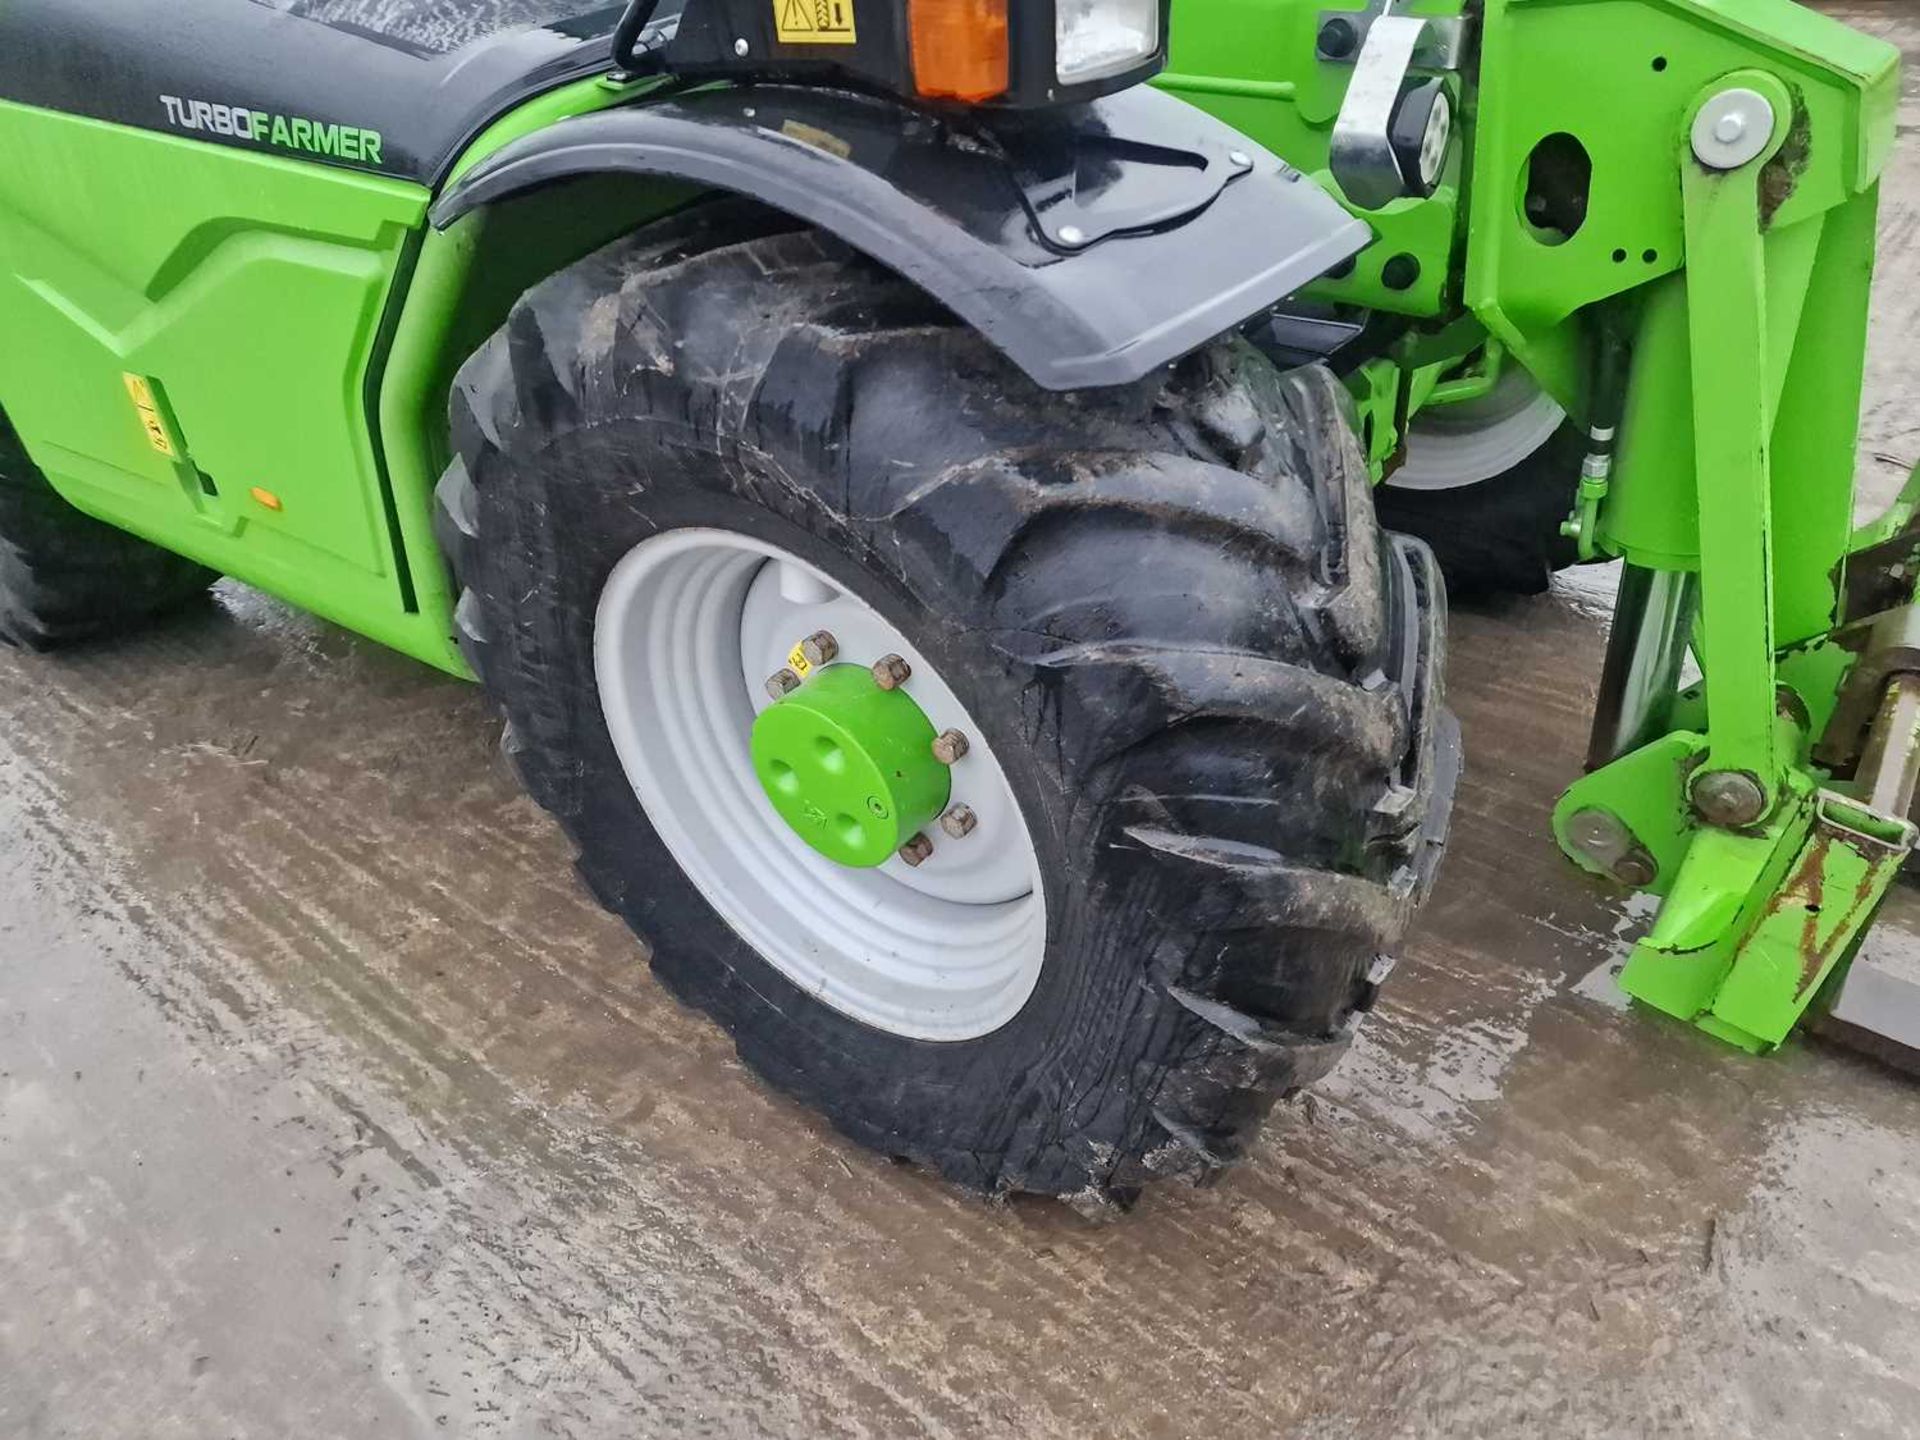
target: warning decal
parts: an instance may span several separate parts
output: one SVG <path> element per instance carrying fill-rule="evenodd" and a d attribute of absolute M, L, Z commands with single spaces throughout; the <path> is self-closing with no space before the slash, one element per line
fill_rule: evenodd
<path fill-rule="evenodd" d="M 150 445 L 158 453 L 169 458 L 178 459 L 178 453 L 169 427 L 162 415 L 151 385 L 146 378 L 128 372 L 123 377 L 135 410 Z"/>
<path fill-rule="evenodd" d="M 778 41 L 784 44 L 855 44 L 857 40 L 853 0 L 772 0 Z"/>

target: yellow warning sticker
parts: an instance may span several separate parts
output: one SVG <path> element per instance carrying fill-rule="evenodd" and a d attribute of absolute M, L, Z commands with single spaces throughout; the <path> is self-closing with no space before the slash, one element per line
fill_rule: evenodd
<path fill-rule="evenodd" d="M 781 132 L 812 147 L 845 159 L 851 157 L 852 147 L 847 141 L 818 128 L 788 118 L 781 125 Z"/>
<path fill-rule="evenodd" d="M 802 645 L 796 644 L 787 656 L 789 667 L 803 679 L 808 675 L 813 667 L 805 655 Z"/>
<path fill-rule="evenodd" d="M 137 416 L 152 448 L 169 459 L 178 459 L 178 451 L 168 426 L 162 415 L 151 385 L 146 378 L 128 372 L 123 377 Z"/>
<path fill-rule="evenodd" d="M 857 43 L 853 0 L 772 0 L 778 42 L 785 44 L 830 44 L 851 45 Z"/>

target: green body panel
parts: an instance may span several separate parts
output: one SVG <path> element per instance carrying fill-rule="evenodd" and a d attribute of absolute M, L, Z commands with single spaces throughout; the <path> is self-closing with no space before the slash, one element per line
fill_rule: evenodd
<path fill-rule="evenodd" d="M 529 284 L 686 198 L 683 186 L 632 183 L 575 189 L 585 203 L 540 215 L 472 217 L 444 236 L 427 229 L 428 191 L 402 182 L 0 102 L 0 358 L 0 403 L 57 489 L 80 508 L 455 674 L 469 674 L 451 638 L 451 600 L 431 528 L 433 486 L 446 462 L 446 396 L 452 374 Z M 647 87 L 593 80 L 566 85 L 528 102 L 483 132 L 460 161 L 462 170 L 511 140 L 567 117 L 631 100 Z M 129 394 L 126 375 L 148 380 L 178 454 L 156 451 Z"/>
<path fill-rule="evenodd" d="M 0 103 L 0 334 L 0 402 L 52 483 L 77 506 L 405 650 L 420 642 L 407 571 L 396 550 L 367 397 L 369 370 L 396 275 L 426 211 L 427 193 L 402 183 Z M 186 452 L 171 458 L 154 449 L 128 396 L 128 373 L 158 382 Z M 277 511 L 252 498 L 256 487 L 279 499 Z"/>
<path fill-rule="evenodd" d="M 452 456 L 447 436 L 447 397 L 457 367 L 491 335 L 526 288 L 592 250 L 687 202 L 693 192 L 678 184 L 613 177 L 558 186 L 541 198 L 470 215 L 444 231 L 425 231 L 380 381 L 378 405 L 400 548 L 412 560 L 417 608 L 431 622 L 416 655 L 456 675 L 472 677 L 452 638 L 452 596 L 433 532 L 434 488 Z M 563 118 L 624 102 L 644 89 L 587 80 L 563 87 L 523 106 L 482 133 L 455 168 L 456 175 L 513 139 Z"/>

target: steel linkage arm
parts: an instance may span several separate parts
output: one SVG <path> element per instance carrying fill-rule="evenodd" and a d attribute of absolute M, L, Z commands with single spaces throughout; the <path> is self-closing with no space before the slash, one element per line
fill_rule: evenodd
<path fill-rule="evenodd" d="M 1834 643 L 1781 645 L 1776 538 L 1775 529 L 1771 448 L 1790 406 L 1771 382 L 1807 337 L 1805 308 L 1770 317 L 1768 300 L 1813 308 L 1804 273 L 1769 274 L 1769 257 L 1801 255 L 1810 267 L 1814 247 L 1769 244 L 1769 164 L 1789 138 L 1795 97 L 1771 74 L 1729 73 L 1701 92 L 1686 118 L 1680 176 L 1687 259 L 1684 281 L 1698 528 L 1698 613 L 1691 632 L 1705 678 L 1679 718 L 1694 725 L 1660 733 L 1654 708 L 1674 672 L 1669 653 L 1687 614 L 1685 605 L 1639 607 L 1647 621 L 1616 637 L 1622 676 L 1646 672 L 1648 724 L 1614 737 L 1593 756 L 1600 767 L 1569 790 L 1555 814 L 1560 842 L 1582 865 L 1665 895 L 1665 905 L 1620 976 L 1628 994 L 1746 1048 L 1762 1051 L 1782 1041 L 1851 952 L 1916 838 L 1905 813 L 1920 766 L 1920 690 L 1909 669 L 1853 660 Z M 1856 736 L 1857 767 L 1815 766 L 1811 733 L 1834 702 L 1832 690 L 1849 664 L 1880 705 L 1871 735 Z M 1632 574 L 1634 595 L 1653 594 L 1645 575 Z"/>

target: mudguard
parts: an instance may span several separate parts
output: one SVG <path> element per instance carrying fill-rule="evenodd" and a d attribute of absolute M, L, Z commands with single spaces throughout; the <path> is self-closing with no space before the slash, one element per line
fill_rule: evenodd
<path fill-rule="evenodd" d="M 784 86 L 706 91 L 562 121 L 500 149 L 467 172 L 436 204 L 432 222 L 442 229 L 481 207 L 567 177 L 605 171 L 669 177 L 753 197 L 828 231 L 918 284 L 979 331 L 1044 388 L 1066 390 L 1132 382 L 1260 312 L 1366 246 L 1371 230 L 1277 158 L 1183 102 L 1145 87 L 1045 114 L 959 124 L 874 96 Z"/>

